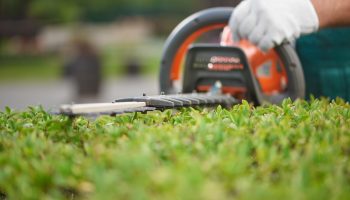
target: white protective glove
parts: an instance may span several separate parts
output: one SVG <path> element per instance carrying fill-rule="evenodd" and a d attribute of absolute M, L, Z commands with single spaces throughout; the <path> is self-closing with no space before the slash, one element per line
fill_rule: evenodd
<path fill-rule="evenodd" d="M 310 0 L 245 0 L 238 5 L 231 16 L 229 23 L 233 36 L 234 41 L 238 41 L 241 39 L 247 39 L 264 51 L 266 51 L 277 45 L 279 45 L 286 40 L 288 41 L 292 41 L 297 38 L 302 34 L 307 34 L 318 30 L 319 22 L 317 14 Z"/>

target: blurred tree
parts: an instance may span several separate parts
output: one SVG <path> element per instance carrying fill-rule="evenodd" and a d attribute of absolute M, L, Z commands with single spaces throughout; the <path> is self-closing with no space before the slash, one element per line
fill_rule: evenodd
<path fill-rule="evenodd" d="M 57 23 L 72 22 L 79 20 L 90 21 L 109 21 L 121 16 L 130 15 L 143 15 L 150 16 L 171 15 L 184 17 L 197 10 L 209 7 L 218 6 L 233 6 L 240 0 L 194 0 L 190 1 L 186 0 L 179 0 L 175 1 L 171 0 L 92 0 L 87 1 L 81 0 L 0 0 L 0 20 L 36 19 L 46 23 L 59 22 Z"/>
<path fill-rule="evenodd" d="M 0 20 L 4 20 L 15 19 L 17 20 L 26 18 L 29 5 L 30 5 L 30 0 L 0 0 Z"/>
<path fill-rule="evenodd" d="M 71 1 L 71 0 L 31 0 L 30 6 L 28 12 L 31 18 L 32 17 L 36 19 L 40 19 L 40 21 L 49 22 L 70 22 L 74 21 L 79 20 L 82 14 L 83 14 L 83 9 L 82 4 L 84 3 L 80 0 Z"/>
<path fill-rule="evenodd" d="M 62 22 L 73 21 L 78 20 L 82 13 L 83 9 L 81 6 L 82 0 L 71 1 L 69 0 L 58 0 L 60 1 L 52 0 L 0 0 L 0 20 L 39 20 L 45 22 L 43 23 Z"/>
<path fill-rule="evenodd" d="M 199 10 L 210 7 L 219 6 L 234 6 L 241 0 L 175 0 L 87 0 L 0 0 L 0 45 L 3 38 L 15 36 L 20 36 L 23 44 L 23 49 L 32 49 L 36 47 L 35 35 L 39 32 L 42 25 L 57 23 L 74 23 L 78 21 L 91 22 L 98 22 L 115 21 L 118 17 L 139 16 L 143 16 L 148 18 L 154 25 L 156 34 L 167 34 L 172 30 L 174 26 L 187 16 Z"/>
<path fill-rule="evenodd" d="M 84 20 L 91 21 L 106 21 L 113 20 L 117 17 L 124 16 L 137 15 L 155 17 L 153 16 L 170 15 L 177 16 L 181 15 L 182 16 L 187 15 L 192 12 L 195 6 L 197 1 L 177 0 L 178 1 L 168 0 L 121 0 L 117 1 L 105 0 L 92 0 L 85 6 Z"/>

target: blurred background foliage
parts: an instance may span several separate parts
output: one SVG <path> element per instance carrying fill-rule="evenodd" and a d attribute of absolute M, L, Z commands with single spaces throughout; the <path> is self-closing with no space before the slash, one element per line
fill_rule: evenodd
<path fill-rule="evenodd" d="M 159 64 L 163 46 L 166 38 L 179 22 L 193 13 L 206 8 L 221 6 L 234 6 L 239 0 L 110 0 L 0 0 L 0 93 L 4 94 L 0 100 L 0 106 L 12 104 L 12 98 L 30 98 L 30 93 L 22 96 L 11 96 L 7 91 L 14 91 L 22 88 L 13 88 L 13 82 L 20 82 L 27 86 L 29 81 L 56 81 L 55 84 L 60 87 L 69 80 L 72 85 L 61 91 L 66 91 L 88 84 L 92 87 L 100 84 L 103 92 L 107 85 L 106 80 L 116 80 L 127 79 L 131 76 L 152 77 L 147 79 L 148 84 L 142 84 L 146 88 L 156 88 Z M 51 91 L 51 89 L 44 88 L 45 84 L 39 83 L 32 86 L 41 91 Z M 96 68 L 98 74 L 88 70 L 88 66 L 79 66 L 89 62 L 90 68 Z M 83 46 L 88 47 L 89 51 L 85 53 Z M 75 69 L 87 69 L 79 72 Z M 42 92 L 43 99 L 46 94 Z M 85 84 L 80 80 L 85 79 Z M 35 95 L 34 100 L 39 97 Z M 92 77 L 94 75 L 102 77 Z"/>
<path fill-rule="evenodd" d="M 130 41 L 112 42 L 108 45 L 100 45 L 92 44 L 95 46 L 103 46 L 98 50 L 102 55 L 104 64 L 103 69 L 105 75 L 112 74 L 119 74 L 125 70 L 120 62 L 128 57 L 125 53 L 125 49 L 133 54 L 137 54 L 137 48 L 140 46 L 150 45 L 150 48 L 156 46 L 153 55 L 147 55 L 146 59 L 139 62 L 151 64 L 147 69 L 141 69 L 142 72 L 156 73 L 158 62 L 161 52 L 162 44 L 169 33 L 180 21 L 189 15 L 199 10 L 210 7 L 219 6 L 234 6 L 239 1 L 231 0 L 176 0 L 91 0 L 87 1 L 83 0 L 0 0 L 0 75 L 0 80 L 19 79 L 24 79 L 32 76 L 43 74 L 38 78 L 51 78 L 60 76 L 57 67 L 62 64 L 57 56 L 62 56 L 62 48 L 51 48 L 47 49 L 45 46 L 47 40 L 43 40 L 47 34 L 47 27 L 53 29 L 56 34 L 48 35 L 52 38 L 56 38 L 64 34 L 74 35 L 65 38 L 63 42 L 72 43 L 75 37 L 85 31 L 84 27 L 94 25 L 92 29 L 96 30 L 101 29 L 95 25 L 100 24 L 111 24 L 123 21 L 128 23 L 131 28 L 136 16 L 138 21 L 143 20 L 141 23 L 148 27 L 147 36 L 144 32 L 144 38 L 134 43 L 130 37 Z M 61 33 L 62 29 L 66 30 L 70 33 Z M 26 64 L 25 69 L 16 70 Z M 58 31 L 52 27 L 59 27 L 61 32 Z M 48 40 L 53 44 L 54 39 Z M 113 51 L 113 58 L 109 57 Z M 140 22 L 134 25 L 139 26 Z M 135 57 L 143 57 L 141 56 L 135 55 Z M 52 55 L 53 50 L 56 54 Z M 33 70 L 25 70 L 29 68 Z"/>
<path fill-rule="evenodd" d="M 165 15 L 175 17 L 183 17 L 197 10 L 208 7 L 219 6 L 232 6 L 238 1 L 232 0 L 194 0 L 190 1 L 184 0 L 179 0 L 175 1 L 171 0 L 101 0 L 91 0 L 87 1 L 83 0 L 62 0 L 58 1 L 54 0 L 0 0 L 0 15 L 1 19 L 36 19 L 48 23 L 64 23 L 78 21 L 112 21 L 119 17 L 123 16 L 138 15 L 156 17 L 160 15 Z"/>

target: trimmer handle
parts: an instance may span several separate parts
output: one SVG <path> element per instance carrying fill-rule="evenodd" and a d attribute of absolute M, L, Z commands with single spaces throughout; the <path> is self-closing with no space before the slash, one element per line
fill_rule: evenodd
<path fill-rule="evenodd" d="M 186 56 L 187 48 L 193 43 L 203 34 L 210 31 L 224 28 L 227 24 L 234 9 L 229 7 L 220 7 L 216 8 L 211 8 L 195 13 L 184 20 L 172 31 L 165 44 L 161 61 L 161 65 L 159 77 L 160 81 L 160 90 L 169 93 L 179 92 L 176 88 L 174 82 L 179 81 L 183 70 L 181 70 L 182 64 Z M 298 98 L 304 98 L 305 94 L 305 82 L 302 67 L 298 57 L 293 47 L 288 43 L 283 43 L 282 45 L 278 46 L 274 49 L 286 71 L 287 77 L 287 87 L 283 92 L 276 94 L 267 94 L 262 91 L 260 86 L 258 80 L 254 79 L 252 87 L 255 89 L 254 93 L 255 98 L 254 102 L 257 104 L 270 103 L 279 104 L 285 98 L 290 98 L 294 100 Z M 255 73 L 252 70 L 251 73 Z"/>

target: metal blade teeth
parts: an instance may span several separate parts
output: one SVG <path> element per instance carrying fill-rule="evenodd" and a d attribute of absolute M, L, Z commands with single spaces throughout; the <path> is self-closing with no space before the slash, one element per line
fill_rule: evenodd
<path fill-rule="evenodd" d="M 196 106 L 214 106 L 221 105 L 226 107 L 230 107 L 239 102 L 233 97 L 225 95 L 214 95 L 193 93 L 191 94 L 165 95 L 149 96 L 144 96 L 129 98 L 118 99 L 114 101 L 120 105 L 111 103 L 93 104 L 84 104 L 62 105 L 58 113 L 70 116 L 76 116 L 83 115 L 87 116 L 110 115 L 115 115 L 124 113 L 141 112 L 145 112 L 150 111 L 176 108 Z"/>
<path fill-rule="evenodd" d="M 210 106 L 221 105 L 227 107 L 231 106 L 239 102 L 233 97 L 226 95 L 215 95 L 203 94 L 194 93 L 190 94 L 167 95 L 145 96 L 130 98 L 126 98 L 118 99 L 114 102 L 131 102 L 129 101 L 138 102 L 145 102 L 148 107 L 154 107 L 158 109 L 177 108 L 181 107 L 194 106 Z"/>

